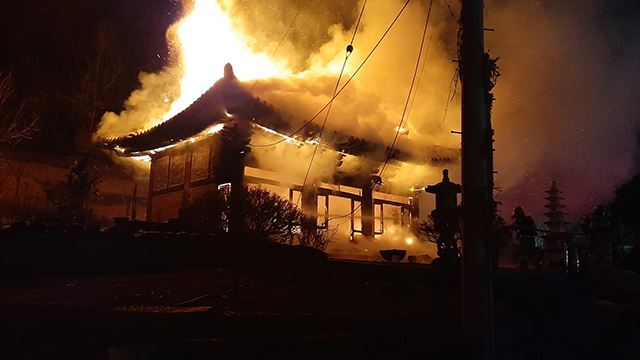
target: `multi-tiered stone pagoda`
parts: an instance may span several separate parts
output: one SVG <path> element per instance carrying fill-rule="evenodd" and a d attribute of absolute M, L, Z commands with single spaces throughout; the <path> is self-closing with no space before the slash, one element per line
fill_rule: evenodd
<path fill-rule="evenodd" d="M 547 227 L 547 232 L 544 238 L 544 246 L 547 259 L 550 267 L 555 267 L 564 266 L 566 262 L 565 253 L 565 244 L 569 237 L 564 227 L 568 223 L 563 220 L 566 213 L 561 210 L 566 207 L 560 203 L 565 198 L 561 197 L 561 192 L 557 187 L 554 180 L 550 189 L 545 191 L 549 195 L 544 198 L 549 202 L 544 206 L 549 210 L 543 214 L 548 218 L 544 222 Z"/>

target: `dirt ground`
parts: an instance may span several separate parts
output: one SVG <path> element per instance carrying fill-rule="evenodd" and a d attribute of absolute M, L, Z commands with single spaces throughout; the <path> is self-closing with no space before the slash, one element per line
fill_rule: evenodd
<path fill-rule="evenodd" d="M 376 263 L 332 262 L 324 268 L 313 271 L 298 271 L 292 268 L 239 271 L 235 288 L 233 270 L 215 268 L 155 274 L 117 274 L 93 276 L 13 278 L 0 281 L 0 357 L 4 359 L 217 359 L 279 358 L 314 359 L 396 359 L 400 358 L 437 359 L 462 358 L 460 334 L 460 288 L 435 286 L 427 266 L 392 266 Z M 496 359 L 638 359 L 640 344 L 640 302 L 636 296 L 584 275 L 506 271 L 496 274 L 494 281 Z"/>
<path fill-rule="evenodd" d="M 131 352 L 149 354 L 144 358 L 199 359 L 222 358 L 321 358 L 346 356 L 388 358 L 410 354 L 430 354 L 436 344 L 449 342 L 446 333 L 456 334 L 459 321 L 449 305 L 449 297 L 413 280 L 367 278 L 359 274 L 351 275 L 331 270 L 303 274 L 277 273 L 261 274 L 255 272 L 239 276 L 238 289 L 234 292 L 232 271 L 227 269 L 207 269 L 164 274 L 107 275 L 67 278 L 37 278 L 6 281 L 0 284 L 0 351 L 3 358 L 40 359 L 69 359 L 120 358 L 117 353 Z"/>

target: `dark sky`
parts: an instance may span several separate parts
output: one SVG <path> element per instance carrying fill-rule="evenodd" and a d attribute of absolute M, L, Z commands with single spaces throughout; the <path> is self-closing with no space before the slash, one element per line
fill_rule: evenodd
<path fill-rule="evenodd" d="M 157 58 L 156 54 L 166 55 L 165 31 L 168 25 L 180 17 L 180 6 L 169 0 L 140 0 L 136 1 L 116 0 L 52 0 L 48 1 L 38 0 L 10 1 L 2 0 L 0 6 L 0 43 L 4 44 L 0 64 L 1 70 L 14 69 L 17 85 L 29 91 L 68 84 L 59 81 L 72 78 L 78 67 L 78 50 L 87 47 L 92 40 L 98 25 L 102 23 L 111 29 L 119 45 L 115 49 L 125 54 L 128 61 L 127 71 L 133 76 L 127 76 L 133 83 L 140 69 L 159 70 L 166 60 Z"/>
<path fill-rule="evenodd" d="M 496 30 L 486 34 L 486 46 L 493 56 L 498 56 L 502 75 L 495 90 L 494 125 L 496 129 L 496 182 L 504 190 L 498 199 L 504 203 L 502 216 L 507 217 L 515 205 L 521 205 L 538 220 L 542 220 L 544 191 L 554 179 L 566 198 L 567 212 L 575 216 L 611 199 L 615 188 L 629 178 L 638 169 L 633 159 L 636 148 L 635 134 L 640 124 L 640 2 L 633 0 L 490 0 L 485 2 L 485 25 Z M 167 27 L 181 17 L 181 4 L 170 0 L 50 0 L 0 0 L 0 42 L 3 46 L 0 68 L 4 73 L 12 69 L 19 94 L 24 97 L 69 93 L 84 65 L 84 50 L 90 48 L 99 24 L 107 28 L 117 40 L 114 51 L 123 55 L 124 66 L 117 87 L 105 102 L 105 109 L 118 112 L 137 83 L 139 71 L 156 72 L 167 64 L 168 52 L 165 36 Z M 322 25 L 340 24 L 345 27 L 352 25 L 357 2 L 350 0 L 315 3 L 323 9 L 319 17 L 325 20 L 307 24 L 308 31 L 291 33 L 305 46 L 295 64 L 298 69 L 304 68 L 307 55 L 327 41 Z M 48 144 L 66 134 L 68 111 L 48 107 L 44 113 L 41 143 Z M 297 8 L 299 1 L 277 0 L 265 5 L 276 17 L 279 12 Z M 442 17 L 443 26 L 451 24 L 451 17 Z M 238 0 L 239 7 L 250 3 Z M 453 53 L 451 46 L 443 53 Z"/>
<path fill-rule="evenodd" d="M 136 1 L 118 0 L 52 0 L 48 1 L 38 0 L 10 1 L 1 0 L 0 5 L 0 43 L 3 47 L 0 58 L 0 70 L 5 74 L 12 72 L 17 96 L 27 101 L 29 110 L 37 112 L 41 118 L 37 140 L 25 145 L 36 151 L 48 151 L 65 154 L 74 152 L 74 136 L 79 124 L 74 106 L 69 100 L 79 93 L 79 83 L 90 70 L 96 55 L 97 34 L 101 30 L 106 36 L 107 62 L 117 61 L 119 73 L 113 85 L 101 98 L 101 108 L 105 110 L 119 110 L 130 93 L 138 86 L 137 79 L 139 71 L 158 71 L 166 64 L 167 52 L 165 33 L 168 25 L 181 17 L 181 6 L 170 0 L 140 0 Z"/>

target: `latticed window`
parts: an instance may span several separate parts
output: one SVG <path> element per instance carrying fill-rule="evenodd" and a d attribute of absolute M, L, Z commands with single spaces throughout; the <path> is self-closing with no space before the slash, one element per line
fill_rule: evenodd
<path fill-rule="evenodd" d="M 155 161 L 154 175 L 153 184 L 153 190 L 159 190 L 166 189 L 168 184 L 169 162 L 169 157 L 165 156 Z"/>
<path fill-rule="evenodd" d="M 208 178 L 209 172 L 209 168 L 210 150 L 209 146 L 202 146 L 193 151 L 192 158 L 192 163 L 191 182 L 196 181 Z"/>
<path fill-rule="evenodd" d="M 169 186 L 179 185 L 184 183 L 185 173 L 185 154 L 177 154 L 171 156 L 170 168 L 169 179 Z"/>

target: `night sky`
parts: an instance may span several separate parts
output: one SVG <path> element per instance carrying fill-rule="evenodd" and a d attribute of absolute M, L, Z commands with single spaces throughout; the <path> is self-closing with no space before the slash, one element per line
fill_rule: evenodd
<path fill-rule="evenodd" d="M 636 101 L 640 88 L 640 4 L 635 0 L 491 0 L 485 2 L 485 27 L 496 29 L 486 33 L 485 47 L 493 57 L 498 57 L 501 74 L 496 87 L 493 120 L 496 131 L 496 181 L 502 192 L 497 199 L 503 203 L 501 215 L 508 218 L 515 206 L 520 205 L 537 220 L 543 220 L 545 190 L 555 181 L 564 194 L 567 213 L 576 217 L 613 198 L 615 187 L 625 182 L 638 170 L 636 132 L 640 126 L 640 101 Z M 13 1 L 3 0 L 0 6 L 0 41 L 3 45 L 0 68 L 5 73 L 12 69 L 18 95 L 39 104 L 42 116 L 40 136 L 30 146 L 32 150 L 66 153 L 74 151 L 59 144 L 73 142 L 73 131 L 77 126 L 69 108 L 57 100 L 69 95 L 83 67 L 98 24 L 109 29 L 116 41 L 111 50 L 121 55 L 122 71 L 117 84 L 104 100 L 104 110 L 119 112 L 130 93 L 136 88 L 139 71 L 158 72 L 168 63 L 170 56 L 165 37 L 166 28 L 181 17 L 181 4 L 168 0 L 101 0 Z M 326 2 L 312 1 L 309 7 L 322 6 L 313 29 L 292 31 L 291 44 L 299 44 L 291 66 L 301 72 L 315 51 L 332 39 L 325 29 L 336 23 L 348 30 L 353 25 L 359 6 L 355 1 L 336 1 Z M 455 38 L 455 24 L 445 7 L 441 7 L 439 19 L 441 44 Z M 455 42 L 441 49 L 443 65 L 455 57 Z M 299 1 L 277 0 L 274 6 L 296 8 Z M 238 6 L 248 8 L 251 2 L 238 1 Z M 459 130 L 455 124 L 445 124 L 452 130 Z M 422 0 L 423 8 L 427 7 L 428 1 Z M 454 10 L 460 5 L 452 0 Z"/>
<path fill-rule="evenodd" d="M 636 133 L 640 125 L 640 103 L 638 99 L 640 81 L 640 2 L 629 0 L 573 1 L 490 1 L 486 3 L 485 25 L 497 31 L 486 34 L 486 47 L 492 55 L 500 57 L 501 76 L 495 89 L 494 126 L 496 130 L 496 167 L 499 172 L 496 179 L 505 192 L 498 198 L 504 203 L 502 216 L 509 215 L 515 205 L 521 205 L 538 220 L 542 220 L 545 190 L 549 189 L 553 179 L 564 193 L 566 212 L 575 217 L 614 197 L 614 188 L 624 182 L 638 170 L 634 155 L 637 151 Z"/>

